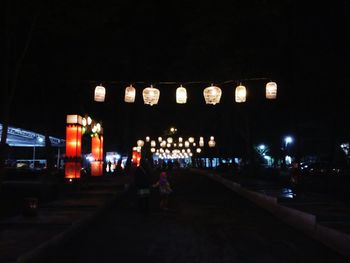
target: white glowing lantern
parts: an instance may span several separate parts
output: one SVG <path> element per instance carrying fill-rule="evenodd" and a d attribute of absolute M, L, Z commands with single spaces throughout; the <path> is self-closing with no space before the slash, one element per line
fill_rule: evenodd
<path fill-rule="evenodd" d="M 160 96 L 160 92 L 159 90 L 155 88 L 154 89 L 152 85 L 150 86 L 152 87 L 148 87 L 143 90 L 143 96 L 144 104 L 148 104 L 152 106 L 153 105 L 157 104 Z"/>
<path fill-rule="evenodd" d="M 102 124 L 98 123 L 96 125 L 96 131 L 99 133 L 101 130 L 101 125 Z"/>
<path fill-rule="evenodd" d="M 200 137 L 199 139 L 200 141 L 204 141 L 204 137 Z"/>
<path fill-rule="evenodd" d="M 142 140 L 138 140 L 137 142 L 137 146 L 142 147 L 144 146 L 144 141 Z"/>
<path fill-rule="evenodd" d="M 188 148 L 190 144 L 189 141 L 185 141 L 185 147 Z"/>
<path fill-rule="evenodd" d="M 166 147 L 166 141 L 162 141 L 160 145 L 163 149 L 164 148 Z"/>
<path fill-rule="evenodd" d="M 210 140 L 208 143 L 209 147 L 213 148 L 214 146 L 215 148 L 216 142 L 214 140 Z"/>
<path fill-rule="evenodd" d="M 169 149 L 171 146 L 171 144 L 169 143 L 166 145 Z"/>
<path fill-rule="evenodd" d="M 196 143 L 193 143 L 193 147 L 197 146 L 196 145 Z"/>
<path fill-rule="evenodd" d="M 178 145 L 175 143 L 172 145 L 175 147 Z"/>
<path fill-rule="evenodd" d="M 204 147 L 204 142 L 205 141 L 201 140 L 200 139 L 199 144 L 200 147 Z"/>
<path fill-rule="evenodd" d="M 126 87 L 125 90 L 125 94 L 124 101 L 128 103 L 134 103 L 135 101 L 136 90 L 135 89 L 131 84 L 130 86 Z"/>
<path fill-rule="evenodd" d="M 177 88 L 176 93 L 176 102 L 179 104 L 185 104 L 187 101 L 187 92 L 185 88 L 181 86 Z"/>
<path fill-rule="evenodd" d="M 82 125 L 85 127 L 87 124 L 87 122 L 86 118 L 82 118 Z"/>
<path fill-rule="evenodd" d="M 104 87 L 100 85 L 101 86 L 96 86 L 94 94 L 94 100 L 97 102 L 104 102 L 105 98 L 106 91 Z"/>
<path fill-rule="evenodd" d="M 180 148 L 183 147 L 183 143 L 179 143 L 179 146 Z"/>
<path fill-rule="evenodd" d="M 92 121 L 91 117 L 87 117 L 87 125 L 91 125 Z"/>
<path fill-rule="evenodd" d="M 162 148 L 158 151 L 160 151 L 160 153 L 164 153 L 164 149 Z"/>
<path fill-rule="evenodd" d="M 222 92 L 220 88 L 216 86 L 211 85 L 211 86 L 204 89 L 203 93 L 206 104 L 212 104 L 214 105 L 220 102 L 220 100 Z"/>
<path fill-rule="evenodd" d="M 183 142 L 183 138 L 181 137 L 179 137 L 178 140 L 180 143 Z"/>
<path fill-rule="evenodd" d="M 189 156 L 192 157 L 194 155 L 191 153 L 189 153 Z"/>
<path fill-rule="evenodd" d="M 148 136 L 145 138 L 146 142 L 149 142 L 150 141 L 150 137 Z"/>
<path fill-rule="evenodd" d="M 184 149 L 183 148 L 181 152 L 184 153 L 187 151 Z"/>
<path fill-rule="evenodd" d="M 195 142 L 194 141 L 194 138 L 193 137 L 189 137 L 188 141 L 191 143 Z"/>
<path fill-rule="evenodd" d="M 235 92 L 235 100 L 237 103 L 241 103 L 246 101 L 246 94 L 247 96 L 246 87 L 244 86 L 240 85 L 236 87 Z"/>
<path fill-rule="evenodd" d="M 197 153 L 200 153 L 201 151 L 200 147 L 199 149 L 198 147 L 196 150 Z"/>
<path fill-rule="evenodd" d="M 168 143 L 173 143 L 173 138 L 172 137 L 168 137 L 167 140 Z"/>
<path fill-rule="evenodd" d="M 266 85 L 266 98 L 269 99 L 276 99 L 277 95 L 277 84 L 274 82 L 268 82 Z"/>
<path fill-rule="evenodd" d="M 214 136 L 210 136 L 210 140 L 214 140 Z"/>
<path fill-rule="evenodd" d="M 156 147 L 156 141 L 154 140 L 153 139 L 150 143 L 151 147 Z"/>
<path fill-rule="evenodd" d="M 162 137 L 158 137 L 158 141 L 161 142 L 162 142 Z"/>
<path fill-rule="evenodd" d="M 191 149 L 187 149 L 187 153 L 191 153 Z"/>
<path fill-rule="evenodd" d="M 154 153 L 156 151 L 155 148 L 151 148 L 151 152 Z"/>

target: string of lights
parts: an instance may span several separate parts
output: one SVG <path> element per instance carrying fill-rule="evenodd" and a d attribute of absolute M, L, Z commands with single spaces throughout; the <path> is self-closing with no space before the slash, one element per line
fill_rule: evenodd
<path fill-rule="evenodd" d="M 226 80 L 214 85 L 214 82 L 202 81 L 194 81 L 181 83 L 172 81 L 161 81 L 144 88 L 142 92 L 144 103 L 152 106 L 157 104 L 160 96 L 160 90 L 155 87 L 161 85 L 181 85 L 176 90 L 176 102 L 179 104 L 185 104 L 187 101 L 187 90 L 185 86 L 195 84 L 206 84 L 210 83 L 212 84 L 203 90 L 203 94 L 206 104 L 210 104 L 214 105 L 220 102 L 222 91 L 219 86 L 236 83 L 235 94 L 235 101 L 238 103 L 242 103 L 246 101 L 247 93 L 247 89 L 241 82 L 264 80 L 269 80 L 268 78 L 250 78 L 248 79 L 241 79 L 240 81 L 234 80 Z M 136 90 L 132 85 L 149 85 L 150 82 L 142 81 L 138 81 L 123 85 L 128 85 L 125 89 L 125 94 L 124 101 L 127 103 L 135 103 Z M 277 99 L 277 83 L 270 80 L 265 86 L 266 95 L 266 99 Z M 94 100 L 97 102 L 104 102 L 106 94 L 106 88 L 101 84 L 95 87 Z M 117 82 L 113 81 L 114 82 L 108 82 L 115 85 Z M 120 84 L 125 82 L 118 82 Z"/>

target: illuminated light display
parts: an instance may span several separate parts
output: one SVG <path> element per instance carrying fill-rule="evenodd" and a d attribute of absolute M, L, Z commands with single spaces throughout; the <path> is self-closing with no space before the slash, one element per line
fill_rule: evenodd
<path fill-rule="evenodd" d="M 73 179 L 80 178 L 81 164 L 80 162 L 70 161 L 66 161 L 65 164 L 65 178 L 69 179 Z"/>
<path fill-rule="evenodd" d="M 210 104 L 214 105 L 220 102 L 222 92 L 220 88 L 216 86 L 213 86 L 213 83 L 211 86 L 204 89 L 203 93 L 206 104 Z"/>
<path fill-rule="evenodd" d="M 94 100 L 97 102 L 104 102 L 105 100 L 105 96 L 106 92 L 105 88 L 101 85 L 100 86 L 96 86 L 94 96 Z"/>
<path fill-rule="evenodd" d="M 187 101 L 187 91 L 181 84 L 181 86 L 177 88 L 176 93 L 176 102 L 179 104 L 185 104 Z"/>
<path fill-rule="evenodd" d="M 66 151 L 65 174 L 65 178 L 71 179 L 76 178 L 80 178 L 81 162 L 81 151 L 82 135 L 81 116 L 77 115 L 67 115 L 66 138 Z"/>
<path fill-rule="evenodd" d="M 214 146 L 215 148 L 216 142 L 214 140 L 210 140 L 208 143 L 209 147 L 213 148 Z"/>
<path fill-rule="evenodd" d="M 135 88 L 131 85 L 125 88 L 125 94 L 124 101 L 127 103 L 134 103 L 135 101 L 136 92 Z"/>
<path fill-rule="evenodd" d="M 236 87 L 235 92 L 235 101 L 238 103 L 242 103 L 246 101 L 246 98 L 247 94 L 246 87 L 242 85 L 240 85 Z"/>
<path fill-rule="evenodd" d="M 137 142 L 137 146 L 142 147 L 144 146 L 144 141 L 142 140 L 138 140 Z"/>
<path fill-rule="evenodd" d="M 268 82 L 266 85 L 266 99 L 276 99 L 277 97 L 277 84 L 274 82 Z"/>
<path fill-rule="evenodd" d="M 156 147 L 156 141 L 154 140 L 153 139 L 150 143 L 151 147 Z"/>
<path fill-rule="evenodd" d="M 137 151 L 138 150 L 133 149 L 132 153 L 132 157 L 131 161 L 133 165 L 139 166 L 140 164 L 141 156 L 141 152 Z"/>
<path fill-rule="evenodd" d="M 143 90 L 143 96 L 144 104 L 147 104 L 152 106 L 158 103 L 159 98 L 160 96 L 160 92 L 159 90 L 155 88 L 151 85 L 151 87 L 148 87 Z"/>
<path fill-rule="evenodd" d="M 92 137 L 91 144 L 91 150 L 93 162 L 92 160 L 91 164 L 91 176 L 102 176 L 103 172 L 103 137 L 101 134 L 100 136 L 96 136 Z"/>

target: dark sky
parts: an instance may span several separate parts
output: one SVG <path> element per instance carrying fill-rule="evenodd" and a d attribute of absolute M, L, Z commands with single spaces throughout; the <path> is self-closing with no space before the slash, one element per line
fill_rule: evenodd
<path fill-rule="evenodd" d="M 11 20 L 13 24 L 12 31 L 16 38 L 16 50 L 21 50 L 33 19 L 37 16 L 30 45 L 20 72 L 20 78 L 11 114 L 11 123 L 20 127 L 41 130 L 47 127 L 53 135 L 64 136 L 65 115 L 69 113 L 88 113 L 102 120 L 111 149 L 121 147 L 124 142 L 148 134 L 157 134 L 170 125 L 176 125 L 184 132 L 196 134 L 203 133 L 215 133 L 232 147 L 238 142 L 229 138 L 237 135 L 243 116 L 249 114 L 256 140 L 279 140 L 284 133 L 293 132 L 298 126 L 309 125 L 311 119 L 329 126 L 336 115 L 339 120 L 348 116 L 349 46 L 348 36 L 349 32 L 348 14 L 350 5 L 345 1 L 309 4 L 298 1 L 271 1 L 267 0 L 243 1 L 142 1 L 115 1 L 109 4 L 98 1 L 38 1 L 10 1 L 12 6 Z M 264 100 L 264 87 L 266 81 L 243 81 L 249 92 L 249 102 L 243 107 L 232 102 L 235 83 L 221 85 L 223 92 L 222 104 L 214 107 L 205 105 L 202 94 L 203 88 L 213 83 L 220 84 L 227 80 L 251 79 L 258 77 L 270 78 L 279 84 L 279 100 L 271 103 Z M 177 85 L 161 85 L 160 82 L 169 81 L 183 83 L 200 80 L 203 84 L 188 84 L 189 104 L 178 106 L 175 102 L 175 92 Z M 153 82 L 161 91 L 160 105 L 151 108 L 142 104 L 141 90 Z M 136 105 L 123 104 L 123 89 L 131 82 L 142 81 L 146 84 L 135 84 L 138 93 Z M 93 89 L 100 82 L 107 88 L 107 98 L 104 104 L 93 103 Z"/>

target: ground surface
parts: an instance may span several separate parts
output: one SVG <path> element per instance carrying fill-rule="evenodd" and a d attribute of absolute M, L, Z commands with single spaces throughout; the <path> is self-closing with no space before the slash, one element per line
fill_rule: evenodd
<path fill-rule="evenodd" d="M 147 215 L 141 214 L 137 210 L 135 194 L 131 191 L 97 221 L 82 233 L 63 245 L 58 251 L 45 261 L 53 263 L 58 262 L 160 262 L 211 262 L 274 262 L 278 263 L 301 262 L 349 262 L 332 251 L 282 223 L 266 212 L 258 208 L 248 201 L 239 197 L 221 185 L 205 177 L 186 172 L 174 172 L 171 179 L 174 190 L 171 201 L 171 210 L 167 212 L 158 211 L 158 191 L 154 190 L 151 200 L 151 213 Z"/>

